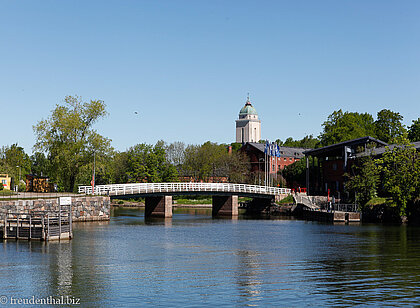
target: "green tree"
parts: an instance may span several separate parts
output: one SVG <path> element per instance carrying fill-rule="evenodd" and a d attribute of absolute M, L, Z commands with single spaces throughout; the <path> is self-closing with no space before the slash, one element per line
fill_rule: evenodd
<path fill-rule="evenodd" d="M 300 140 L 295 140 L 291 137 L 288 138 L 283 142 L 279 139 L 276 140 L 276 143 L 280 146 L 290 147 L 301 148 L 312 149 L 317 147 L 319 143 L 318 139 L 313 137 L 313 135 L 309 135 L 307 136 L 306 136 Z"/>
<path fill-rule="evenodd" d="M 322 146 L 325 146 L 349 140 L 367 136 L 376 137 L 373 116 L 367 113 L 347 112 L 343 113 L 341 109 L 333 112 L 322 125 L 323 127 L 323 131 L 319 137 Z"/>
<path fill-rule="evenodd" d="M 286 182 L 288 187 L 293 188 L 302 187 L 300 188 L 306 187 L 306 158 L 303 158 L 290 165 L 287 165 L 283 170 L 279 171 Z M 310 178 L 312 179 L 316 177 L 316 169 L 319 163 L 318 159 L 311 156 L 309 156 L 309 166 L 311 166 L 309 171 L 310 173 Z"/>
<path fill-rule="evenodd" d="M 407 215 L 407 204 L 413 203 L 420 193 L 420 159 L 419 154 L 413 146 L 409 144 L 409 140 L 403 137 L 399 141 L 399 146 L 387 150 L 380 159 L 375 162 L 380 166 L 380 170 L 382 174 L 382 181 L 385 192 L 391 195 L 399 208 L 400 215 Z"/>
<path fill-rule="evenodd" d="M 359 159 L 351 166 L 350 173 L 345 175 L 347 178 L 346 185 L 346 189 L 350 194 L 352 196 L 356 195 L 356 202 L 362 207 L 372 198 L 377 195 L 377 190 L 379 183 L 379 168 L 375 162 L 372 156 L 367 156 Z"/>
<path fill-rule="evenodd" d="M 26 174 L 31 173 L 31 161 L 29 157 L 25 152 L 23 148 L 16 143 L 10 146 L 3 146 L 0 152 L 0 173 L 6 173 L 13 178 L 16 185 L 19 179 L 24 180 Z"/>
<path fill-rule="evenodd" d="M 377 119 L 374 124 L 375 124 L 375 132 L 378 139 L 388 143 L 392 143 L 399 137 L 403 136 L 406 130 L 403 124 L 402 125 L 403 116 L 398 113 L 392 111 L 387 109 L 383 109 L 377 113 Z"/>
<path fill-rule="evenodd" d="M 180 169 L 181 175 L 194 178 L 196 180 L 200 180 L 207 181 L 211 177 L 228 177 L 229 181 L 237 183 L 247 183 L 250 168 L 250 164 L 247 156 L 239 151 L 228 152 L 228 145 L 209 142 L 207 142 L 202 145 L 190 145 L 185 148 L 185 160 Z"/>
<path fill-rule="evenodd" d="M 408 131 L 408 137 L 411 142 L 413 142 L 420 141 L 420 118 L 419 118 L 416 120 L 411 121 L 413 122 Z"/>
<path fill-rule="evenodd" d="M 158 141 L 155 146 L 144 144 L 139 144 L 132 147 L 127 151 L 127 161 L 126 174 L 129 182 L 172 182 L 178 180 L 178 174 L 175 166 L 169 163 L 166 159 L 165 145 L 163 141 Z"/>
<path fill-rule="evenodd" d="M 110 162 L 111 164 L 111 183 L 128 183 L 128 161 L 129 157 L 127 152 L 115 152 Z"/>
<path fill-rule="evenodd" d="M 281 172 L 282 175 L 286 181 L 288 186 L 291 187 L 305 187 L 306 185 L 306 159 L 302 159 L 290 165 L 286 166 L 285 167 Z M 312 160 L 312 157 L 310 157 L 310 160 Z"/>
<path fill-rule="evenodd" d="M 110 145 L 110 140 L 98 134 L 93 128 L 94 123 L 101 118 L 107 115 L 106 107 L 103 101 L 99 100 L 92 100 L 89 102 L 84 102 L 78 97 L 67 96 L 64 101 L 64 105 L 57 105 L 48 119 L 39 121 L 33 128 L 36 136 L 36 143 L 33 149 L 46 153 L 51 162 L 54 178 L 63 189 L 67 191 L 73 191 L 75 188 L 75 183 L 80 171 L 85 167 L 93 162 L 93 157 L 95 152 L 98 160 L 105 156 L 107 156 L 112 149 Z"/>
<path fill-rule="evenodd" d="M 31 162 L 31 166 L 32 174 L 36 176 L 49 176 L 49 174 L 51 170 L 51 166 L 50 162 L 47 158 L 44 153 L 40 152 L 35 152 L 30 158 Z"/>

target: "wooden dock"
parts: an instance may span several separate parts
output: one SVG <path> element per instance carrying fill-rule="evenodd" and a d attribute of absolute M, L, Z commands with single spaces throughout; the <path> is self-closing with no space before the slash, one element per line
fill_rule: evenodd
<path fill-rule="evenodd" d="M 43 211 L 23 213 L 5 213 L 0 221 L 0 238 L 7 239 L 39 240 L 41 241 L 72 239 L 72 218 L 70 212 L 62 210 L 61 213 L 58 211 Z"/>
<path fill-rule="evenodd" d="M 332 210 L 333 211 L 319 210 L 315 211 L 311 210 L 304 210 L 303 212 L 303 216 L 305 219 L 318 221 L 335 222 L 360 222 L 361 220 L 361 213 L 359 212 L 342 211 Z"/>

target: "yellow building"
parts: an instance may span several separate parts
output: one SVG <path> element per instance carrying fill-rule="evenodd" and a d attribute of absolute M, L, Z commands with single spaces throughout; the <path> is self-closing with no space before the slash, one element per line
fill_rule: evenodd
<path fill-rule="evenodd" d="M 11 188 L 11 178 L 7 175 L 9 174 L 0 174 L 0 184 L 3 185 L 3 188 L 6 189 L 10 190 Z"/>

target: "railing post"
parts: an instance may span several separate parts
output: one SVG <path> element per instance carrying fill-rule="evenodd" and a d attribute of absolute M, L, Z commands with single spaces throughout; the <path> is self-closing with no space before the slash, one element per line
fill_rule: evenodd
<path fill-rule="evenodd" d="M 28 240 L 32 239 L 31 238 L 32 232 L 31 234 L 32 224 L 32 218 L 31 220 L 32 215 L 30 213 L 29 218 L 29 236 Z"/>

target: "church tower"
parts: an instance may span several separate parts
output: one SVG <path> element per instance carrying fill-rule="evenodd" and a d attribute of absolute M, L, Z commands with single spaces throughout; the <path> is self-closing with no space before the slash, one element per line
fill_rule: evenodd
<path fill-rule="evenodd" d="M 258 117 L 256 110 L 252 105 L 248 97 L 244 107 L 240 111 L 238 120 L 236 120 L 236 142 L 243 144 L 247 142 L 258 142 L 261 138 L 261 122 Z"/>

